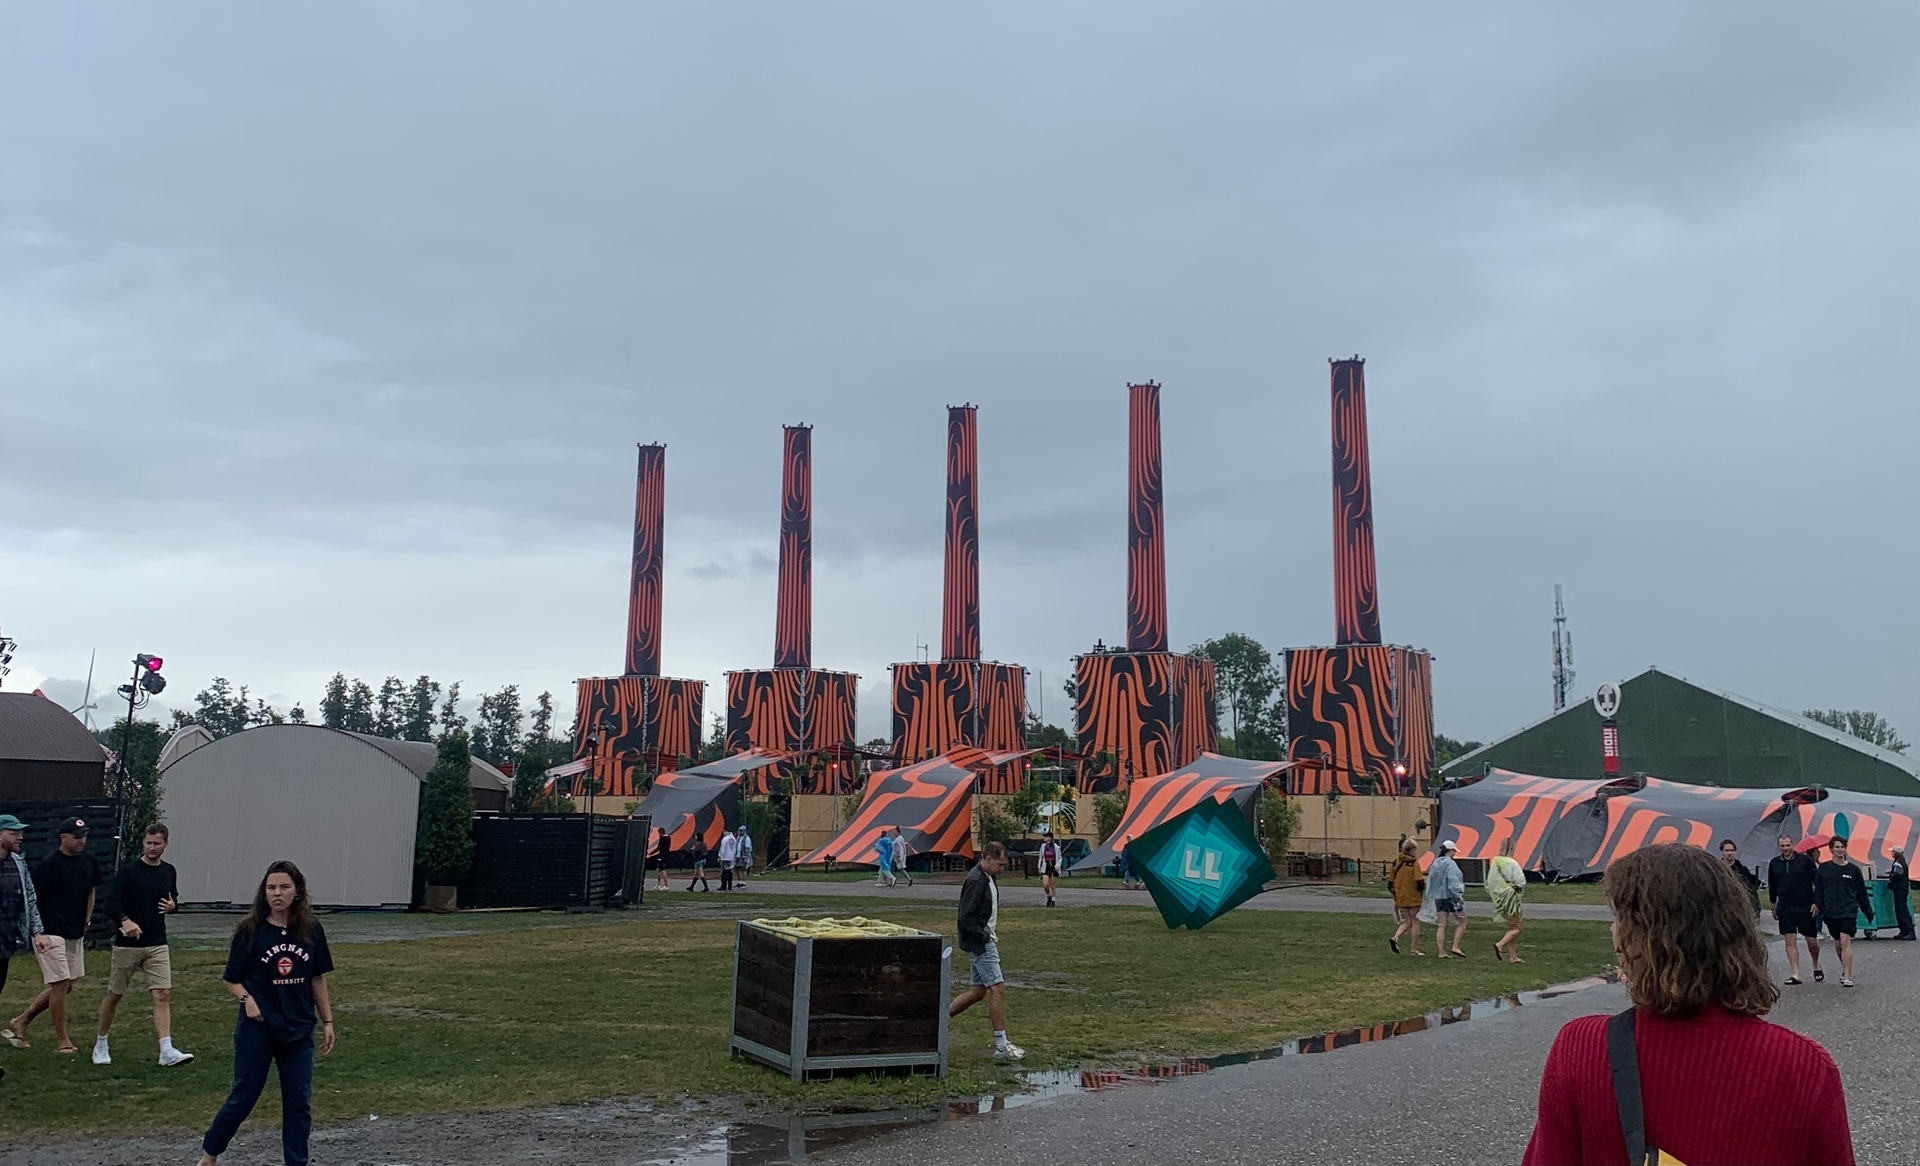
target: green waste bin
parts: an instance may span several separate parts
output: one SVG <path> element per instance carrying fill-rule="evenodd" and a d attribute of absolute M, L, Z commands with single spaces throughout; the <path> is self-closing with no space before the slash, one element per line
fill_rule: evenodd
<path fill-rule="evenodd" d="M 1867 938 L 1874 938 L 1874 933 L 1880 929 L 1898 930 L 1894 912 L 1894 899 L 1886 879 L 1873 879 L 1865 881 L 1874 917 L 1870 923 L 1864 911 L 1858 913 L 1856 927 L 1859 934 Z"/>

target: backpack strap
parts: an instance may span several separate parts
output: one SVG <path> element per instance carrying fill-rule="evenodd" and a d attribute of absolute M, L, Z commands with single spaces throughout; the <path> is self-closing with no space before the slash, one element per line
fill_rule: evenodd
<path fill-rule="evenodd" d="M 1607 1024 L 1607 1055 L 1622 1133 L 1625 1141 L 1629 1166 L 1644 1166 L 1657 1159 L 1657 1153 L 1650 1151 L 1646 1141 L 1642 1090 L 1635 1036 L 1635 1008 L 1630 1008 L 1610 1017 Z"/>

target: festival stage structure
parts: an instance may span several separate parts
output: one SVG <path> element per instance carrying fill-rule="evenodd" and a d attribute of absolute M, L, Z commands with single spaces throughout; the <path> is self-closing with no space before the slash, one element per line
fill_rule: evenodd
<path fill-rule="evenodd" d="M 1431 655 L 1420 649 L 1382 643 L 1376 579 L 1363 359 L 1331 360 L 1335 646 L 1286 649 L 1286 683 L 1291 793 L 1425 794 L 1432 760 Z"/>
<path fill-rule="evenodd" d="M 599 793 L 615 799 L 633 797 L 639 790 L 639 775 L 674 770 L 682 759 L 699 756 L 705 682 L 660 676 L 663 608 L 665 445 L 643 443 L 639 448 L 624 674 L 617 676 L 578 679 L 573 740 L 575 760 L 588 762 Z M 622 804 L 614 800 L 608 808 L 618 810 Z"/>
<path fill-rule="evenodd" d="M 776 607 L 774 665 L 771 669 L 728 671 L 726 745 L 730 754 L 755 749 L 783 753 L 808 753 L 848 770 L 856 756 L 855 719 L 858 675 L 812 668 L 811 583 L 811 425 L 785 426 Z M 770 793 L 777 781 L 790 773 L 809 788 L 796 788 L 794 793 L 838 792 L 845 779 L 828 776 L 816 767 L 784 764 L 759 768 L 746 778 L 751 792 Z"/>
<path fill-rule="evenodd" d="M 926 760 L 960 745 L 997 753 L 1024 750 L 1025 668 L 981 659 L 977 460 L 977 408 L 971 404 L 948 407 L 946 458 L 947 462 L 941 660 L 892 664 L 892 755 L 896 766 Z M 981 772 L 983 793 L 1015 793 L 1022 783 L 1024 766 L 1016 761 Z"/>
<path fill-rule="evenodd" d="M 1079 752 L 1089 758 L 1104 751 L 1114 757 L 1117 778 L 1124 783 L 1169 772 L 1212 750 L 1216 742 L 1217 704 L 1214 662 L 1169 650 L 1162 495 L 1159 384 L 1129 384 L 1128 634 L 1125 652 L 1098 650 L 1075 658 L 1076 727 Z"/>

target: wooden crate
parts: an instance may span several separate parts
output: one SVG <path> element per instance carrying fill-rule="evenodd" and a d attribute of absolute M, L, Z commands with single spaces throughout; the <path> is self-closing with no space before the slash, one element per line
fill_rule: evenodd
<path fill-rule="evenodd" d="M 795 936 L 742 920 L 737 926 L 729 1055 L 741 1054 L 785 1072 L 796 1082 L 842 1070 L 901 1068 L 946 1074 L 947 1060 L 950 943 L 943 936 L 926 931 L 910 936 L 843 938 Z"/>

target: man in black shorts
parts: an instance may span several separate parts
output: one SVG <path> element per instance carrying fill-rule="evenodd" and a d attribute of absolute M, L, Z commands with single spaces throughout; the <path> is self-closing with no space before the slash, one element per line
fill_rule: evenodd
<path fill-rule="evenodd" d="M 1779 933 L 1783 936 L 1789 969 L 1786 985 L 1801 985 L 1798 937 L 1804 937 L 1811 957 L 1813 978 L 1817 981 L 1825 980 L 1820 961 L 1815 886 L 1819 865 L 1810 855 L 1797 853 L 1792 838 L 1782 834 L 1777 841 L 1778 854 L 1770 861 L 1768 871 L 1768 894 Z"/>
<path fill-rule="evenodd" d="M 1844 988 L 1852 988 L 1852 941 L 1859 913 L 1864 913 L 1869 923 L 1873 922 L 1874 914 L 1861 869 L 1849 860 L 1847 838 L 1834 837 L 1829 845 L 1830 859 L 1818 865 L 1817 883 L 1819 912 L 1826 928 L 1839 950 L 1842 974 L 1839 983 Z"/>

